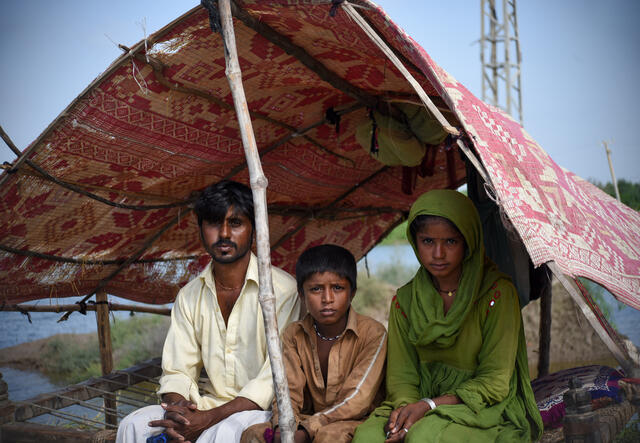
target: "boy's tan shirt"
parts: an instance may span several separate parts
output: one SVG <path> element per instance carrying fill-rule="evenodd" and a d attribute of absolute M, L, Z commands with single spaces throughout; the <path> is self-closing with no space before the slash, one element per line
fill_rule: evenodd
<path fill-rule="evenodd" d="M 305 428 L 312 440 L 320 427 L 338 421 L 364 419 L 377 405 L 375 401 L 383 380 L 386 355 L 386 331 L 383 325 L 369 317 L 360 315 L 351 307 L 345 332 L 334 344 L 330 350 L 326 386 L 321 372 L 317 349 L 317 338 L 313 325 L 313 319 L 308 313 L 302 321 L 295 322 L 288 326 L 283 335 L 283 353 L 293 410 L 296 418 L 297 424 Z M 275 428 L 278 422 L 277 406 L 274 399 L 272 423 Z"/>

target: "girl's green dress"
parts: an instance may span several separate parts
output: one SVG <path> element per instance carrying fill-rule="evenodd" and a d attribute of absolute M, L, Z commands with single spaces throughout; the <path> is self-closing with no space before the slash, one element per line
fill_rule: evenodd
<path fill-rule="evenodd" d="M 427 271 L 423 266 L 408 284 L 398 290 L 390 307 L 386 383 L 387 399 L 356 431 L 353 442 L 369 443 L 385 441 L 384 427 L 392 410 L 425 397 L 433 398 L 447 394 L 456 394 L 462 403 L 455 405 L 442 405 L 430 411 L 410 428 L 404 442 L 524 442 L 538 439 L 542 431 L 542 421 L 531 390 L 522 320 L 517 293 L 508 276 L 501 273 L 485 256 L 480 219 L 472 201 L 456 191 L 438 190 L 423 194 L 414 204 L 410 212 L 408 226 L 419 215 L 434 215 L 447 218 L 455 224 L 463 235 L 467 246 L 460 283 L 453 305 L 445 317 L 442 299 L 435 289 Z M 413 240 L 407 231 L 407 236 L 415 251 Z"/>

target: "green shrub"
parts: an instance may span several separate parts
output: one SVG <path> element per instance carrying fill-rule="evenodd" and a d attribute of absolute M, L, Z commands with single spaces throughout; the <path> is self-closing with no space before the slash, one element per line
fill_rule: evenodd
<path fill-rule="evenodd" d="M 169 318 L 156 315 L 139 315 L 126 320 L 111 320 L 112 345 L 114 360 L 114 369 L 124 369 L 142 361 L 161 355 L 162 347 L 169 323 Z M 101 367 L 97 334 L 92 334 L 88 340 L 74 340 L 73 335 L 55 336 L 51 338 L 42 357 L 45 374 L 55 382 L 68 384 L 75 383 L 102 374 Z"/>

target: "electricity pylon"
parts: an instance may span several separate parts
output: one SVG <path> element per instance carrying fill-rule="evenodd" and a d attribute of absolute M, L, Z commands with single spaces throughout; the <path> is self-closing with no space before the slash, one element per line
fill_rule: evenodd
<path fill-rule="evenodd" d="M 522 124 L 523 120 L 521 96 L 521 54 L 518 35 L 516 12 L 516 0 L 481 0 L 481 36 L 480 40 L 481 48 L 482 78 L 482 99 L 496 106 L 500 107 Z"/>

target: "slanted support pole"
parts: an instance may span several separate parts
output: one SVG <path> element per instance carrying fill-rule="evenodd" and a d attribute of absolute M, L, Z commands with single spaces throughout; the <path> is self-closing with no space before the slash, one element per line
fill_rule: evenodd
<path fill-rule="evenodd" d="M 96 312 L 97 328 L 99 343 L 102 375 L 109 375 L 113 370 L 113 362 L 112 345 L 109 318 L 109 310 L 107 296 L 105 290 L 99 290 L 96 295 Z M 105 424 L 117 425 L 117 415 L 113 412 L 116 408 L 115 394 L 105 394 L 103 398 L 105 410 Z"/>
<path fill-rule="evenodd" d="M 362 17 L 349 2 L 344 2 L 342 7 L 348 15 L 365 33 L 379 48 L 401 73 L 414 89 L 427 109 L 440 124 L 445 132 L 456 136 L 461 135 L 459 131 L 449 123 L 439 110 L 433 103 L 420 84 L 406 68 L 400 60 L 370 25 Z"/>
<path fill-rule="evenodd" d="M 293 438 L 295 422 L 289 396 L 288 382 L 285 373 L 275 311 L 275 299 L 272 281 L 266 191 L 268 182 L 263 172 L 243 87 L 240 67 L 237 55 L 230 0 L 218 0 L 222 36 L 224 42 L 226 65 L 226 75 L 230 85 L 246 157 L 254 203 L 259 277 L 259 292 L 258 297 L 263 314 L 267 344 L 279 413 L 279 425 L 283 443 L 293 443 Z"/>
<path fill-rule="evenodd" d="M 551 260 L 547 265 L 554 275 L 570 294 L 573 300 L 581 310 L 587 320 L 614 357 L 624 370 L 626 374 L 635 374 L 637 370 L 632 362 L 628 358 L 626 354 L 608 334 L 586 302 L 583 296 L 575 283 L 566 276 L 558 265 Z"/>

